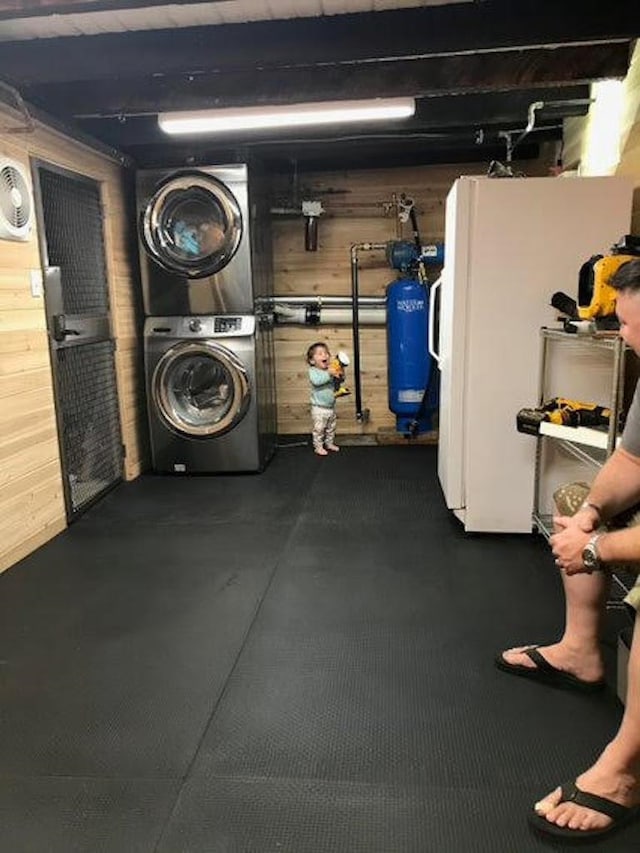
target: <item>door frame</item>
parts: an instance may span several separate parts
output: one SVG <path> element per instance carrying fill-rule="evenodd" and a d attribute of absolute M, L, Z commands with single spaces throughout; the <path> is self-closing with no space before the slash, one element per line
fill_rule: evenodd
<path fill-rule="evenodd" d="M 115 354 L 116 343 L 113 333 L 111 295 L 104 229 L 104 207 L 102 182 L 97 179 L 57 165 L 38 157 L 31 157 L 30 162 L 37 236 L 43 280 L 43 294 L 46 320 L 58 445 L 66 519 L 69 525 L 123 481 L 125 450 L 123 439 L 117 377 L 117 372 L 114 376 L 119 436 L 122 451 L 119 477 L 92 498 L 83 503 L 81 508 L 75 510 L 69 481 L 66 454 L 63 438 L 65 425 L 62 407 L 59 398 L 59 382 L 56 352 L 63 347 L 77 346 L 93 342 L 110 340 Z M 102 235 L 106 281 L 107 317 L 84 317 L 85 332 L 81 334 L 66 322 L 78 323 L 80 315 L 65 315 L 62 302 L 62 285 L 59 267 L 50 266 L 44 214 L 44 207 L 39 177 L 41 169 L 84 183 L 97 187 L 102 218 Z M 61 311 L 56 311 L 55 301 L 60 305 Z"/>

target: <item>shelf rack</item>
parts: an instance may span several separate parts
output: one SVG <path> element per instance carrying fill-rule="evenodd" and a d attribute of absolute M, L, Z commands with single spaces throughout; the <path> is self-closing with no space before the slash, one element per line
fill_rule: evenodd
<path fill-rule="evenodd" d="M 623 340 L 616 334 L 571 334 L 561 330 L 542 327 L 540 333 L 539 405 L 544 404 L 547 368 L 549 357 L 549 344 L 555 342 L 577 346 L 586 346 L 605 350 L 612 353 L 611 382 L 609 408 L 611 412 L 608 431 L 584 427 L 570 427 L 544 422 L 540 425 L 540 435 L 558 442 L 561 447 L 583 463 L 599 469 L 613 451 L 619 441 L 618 428 L 622 403 L 625 359 L 627 348 Z M 539 436 L 536 449 L 533 524 L 547 539 L 552 531 L 552 517 L 539 511 L 542 440 Z"/>
<path fill-rule="evenodd" d="M 540 404 L 544 403 L 546 375 L 549 356 L 549 343 L 556 342 L 600 348 L 612 353 L 609 430 L 605 431 L 586 427 L 570 427 L 544 422 L 540 424 L 540 435 L 537 440 L 535 471 L 534 506 L 532 517 L 533 526 L 548 540 L 553 532 L 553 516 L 539 511 L 542 446 L 545 439 L 557 442 L 560 447 L 583 463 L 597 469 L 601 467 L 620 441 L 619 426 L 623 395 L 625 361 L 628 348 L 618 335 L 584 334 L 574 334 L 544 327 L 541 330 L 539 400 Z M 623 578 L 614 573 L 613 584 L 617 594 L 607 602 L 608 608 L 624 608 L 622 599 L 628 590 Z"/>

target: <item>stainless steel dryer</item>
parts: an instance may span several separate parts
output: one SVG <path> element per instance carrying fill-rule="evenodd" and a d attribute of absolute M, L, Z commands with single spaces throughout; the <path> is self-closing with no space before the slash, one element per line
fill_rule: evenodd
<path fill-rule="evenodd" d="M 146 320 L 144 333 L 147 397 L 153 468 L 156 472 L 189 473 L 249 472 L 262 470 L 274 453 L 276 442 L 276 421 L 272 326 L 268 317 L 235 315 L 150 318 Z"/>
<path fill-rule="evenodd" d="M 241 164 L 193 169 L 140 171 L 136 178 L 140 261 L 144 308 L 147 316 L 183 316 L 231 313 L 239 315 L 254 313 L 258 299 L 271 294 L 271 241 L 269 204 L 265 180 L 257 170 L 252 169 L 250 185 L 248 166 Z"/>

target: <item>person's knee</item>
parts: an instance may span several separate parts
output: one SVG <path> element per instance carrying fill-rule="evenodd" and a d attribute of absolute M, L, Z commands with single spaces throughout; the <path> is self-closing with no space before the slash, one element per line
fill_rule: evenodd
<path fill-rule="evenodd" d="M 553 493 L 553 498 L 557 513 L 562 516 L 573 516 L 580 508 L 588 496 L 590 489 L 590 485 L 584 482 L 574 482 L 563 485 Z"/>

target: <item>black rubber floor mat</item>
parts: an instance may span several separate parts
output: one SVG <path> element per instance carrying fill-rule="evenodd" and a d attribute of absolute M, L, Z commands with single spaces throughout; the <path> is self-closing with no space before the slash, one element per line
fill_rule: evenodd
<path fill-rule="evenodd" d="M 217 529 L 175 530 L 167 537 L 149 528 L 135 527 L 115 537 L 111 531 L 73 528 L 68 536 L 52 543 L 4 583 L 5 595 L 0 596 L 0 641 L 2 648 L 2 713 L 0 717 L 0 770 L 20 776 L 37 775 L 140 777 L 176 777 L 185 773 L 242 645 L 287 537 L 282 528 L 229 525 Z"/>
<path fill-rule="evenodd" d="M 153 849 L 179 788 L 178 781 L 45 778 L 0 780 L 0 813 L 2 824 L 0 847 L 2 853 L 120 853 L 147 853 Z"/>
<path fill-rule="evenodd" d="M 316 474 L 316 458 L 311 451 L 303 453 L 298 448 L 281 450 L 264 473 L 200 476 L 146 475 L 123 485 L 90 511 L 80 520 L 79 524 L 102 526 L 109 522 L 127 525 L 140 523 L 173 527 L 192 524 L 201 525 L 228 523 L 245 523 L 250 527 L 253 523 L 268 522 L 278 523 L 295 521 L 299 510 L 300 502 L 304 499 Z"/>
<path fill-rule="evenodd" d="M 203 478 L 147 477 L 114 491 L 78 523 L 0 578 L 0 800 L 2 853 L 152 853 L 526 853 L 549 848 L 529 832 L 525 817 L 533 801 L 588 766 L 615 731 L 622 711 L 612 691 L 593 698 L 552 690 L 496 671 L 492 659 L 498 650 L 516 643 L 554 639 L 562 624 L 563 606 L 558 576 L 545 543 L 538 536 L 467 536 L 442 501 L 436 474 L 435 447 L 345 448 L 338 454 L 319 460 L 308 447 L 282 451 L 263 475 Z M 640 849 L 640 824 L 607 841 L 607 851 Z"/>
<path fill-rule="evenodd" d="M 172 821 L 156 853 L 314 853 L 543 853 L 550 846 L 531 835 L 524 816 L 537 794 L 536 789 L 519 784 L 515 789 L 497 785 L 413 788 L 399 785 L 346 783 L 333 780 L 247 779 L 192 780 L 186 785 Z M 639 834 L 633 826 L 597 849 L 602 852 L 625 853 L 637 849 Z M 570 849 L 554 845 L 552 850 L 559 851 Z"/>

